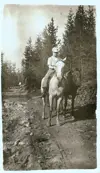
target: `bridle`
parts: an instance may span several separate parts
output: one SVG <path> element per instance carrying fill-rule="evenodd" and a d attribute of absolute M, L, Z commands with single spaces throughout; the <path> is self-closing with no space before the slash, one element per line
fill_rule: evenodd
<path fill-rule="evenodd" d="M 62 62 L 65 64 L 65 62 L 63 60 L 59 59 L 56 63 L 56 64 L 61 61 Z M 55 75 L 58 80 L 60 79 L 58 78 L 56 68 L 55 71 Z M 64 79 L 64 75 L 63 75 L 60 81 L 60 82 Z"/>

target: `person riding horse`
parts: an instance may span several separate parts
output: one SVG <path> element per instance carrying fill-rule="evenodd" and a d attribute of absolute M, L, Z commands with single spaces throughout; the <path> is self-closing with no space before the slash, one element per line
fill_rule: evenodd
<path fill-rule="evenodd" d="M 43 92 L 42 96 L 44 96 L 48 88 L 48 83 L 53 74 L 54 74 L 55 70 L 56 63 L 61 60 L 65 62 L 66 61 L 66 57 L 63 59 L 59 58 L 58 56 L 58 52 L 59 52 L 57 47 L 53 47 L 52 50 L 52 56 L 48 58 L 48 60 L 47 64 L 49 68 L 45 76 L 44 75 L 44 80 L 42 84 Z"/>

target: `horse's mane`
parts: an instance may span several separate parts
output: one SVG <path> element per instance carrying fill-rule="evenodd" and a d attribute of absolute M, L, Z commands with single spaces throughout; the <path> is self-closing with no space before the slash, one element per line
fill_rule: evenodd
<path fill-rule="evenodd" d="M 65 64 L 65 62 L 61 59 L 59 59 L 56 63 L 56 64 L 61 63 Z"/>

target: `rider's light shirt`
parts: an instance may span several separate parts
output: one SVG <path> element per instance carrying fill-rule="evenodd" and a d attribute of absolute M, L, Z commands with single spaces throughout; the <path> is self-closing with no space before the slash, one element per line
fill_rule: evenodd
<path fill-rule="evenodd" d="M 60 58 L 52 56 L 48 58 L 48 60 L 47 64 L 50 69 L 54 69 L 56 64 L 59 59 Z"/>

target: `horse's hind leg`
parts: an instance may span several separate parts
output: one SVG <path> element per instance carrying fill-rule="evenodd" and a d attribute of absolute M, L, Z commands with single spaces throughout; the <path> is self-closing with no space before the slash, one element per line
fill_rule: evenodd
<path fill-rule="evenodd" d="M 48 124 L 46 125 L 51 126 L 51 120 L 52 116 L 53 104 L 53 96 L 51 94 L 49 97 L 49 106 L 50 104 L 49 115 Z"/>
<path fill-rule="evenodd" d="M 46 101 L 46 97 L 42 97 L 43 106 L 42 119 L 45 119 L 45 111 Z"/>
<path fill-rule="evenodd" d="M 72 98 L 72 119 L 75 120 L 74 115 L 74 101 L 75 97 L 73 95 Z"/>
<path fill-rule="evenodd" d="M 66 111 L 67 103 L 67 99 L 66 95 L 63 99 L 63 115 L 66 120 Z"/>
<path fill-rule="evenodd" d="M 62 97 L 60 97 L 59 99 L 58 97 L 57 104 L 57 114 L 56 123 L 59 127 L 60 124 L 59 121 L 59 115 L 60 109 L 60 105 L 62 101 Z"/>

